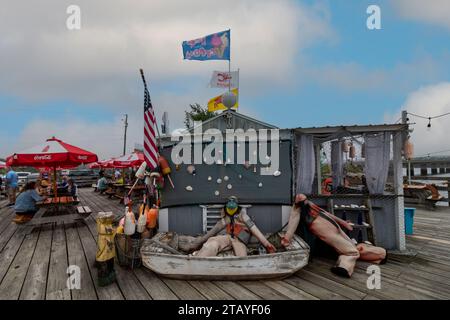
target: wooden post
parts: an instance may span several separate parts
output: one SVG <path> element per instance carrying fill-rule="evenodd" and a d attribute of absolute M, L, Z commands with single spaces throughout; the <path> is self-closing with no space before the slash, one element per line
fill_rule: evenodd
<path fill-rule="evenodd" d="M 449 208 L 450 206 L 450 179 L 447 179 L 447 197 Z"/>
<path fill-rule="evenodd" d="M 315 146 L 315 151 L 316 157 L 315 155 L 316 160 L 316 164 L 317 180 L 317 194 L 320 195 L 321 193 L 321 182 L 322 178 L 321 167 L 321 160 L 320 162 L 321 157 L 320 153 L 321 147 L 320 143 Z"/>
<path fill-rule="evenodd" d="M 403 186 L 403 175 L 402 150 L 404 141 L 403 140 L 403 132 L 394 132 L 393 135 L 393 168 L 394 176 L 393 178 L 396 198 L 395 203 L 396 229 L 397 245 L 397 249 L 401 251 L 406 249 L 405 231 L 404 216 L 404 209 Z"/>
<path fill-rule="evenodd" d="M 56 199 L 57 195 L 57 181 L 56 170 L 56 166 L 54 166 L 53 175 L 54 178 L 53 181 L 54 196 Z"/>

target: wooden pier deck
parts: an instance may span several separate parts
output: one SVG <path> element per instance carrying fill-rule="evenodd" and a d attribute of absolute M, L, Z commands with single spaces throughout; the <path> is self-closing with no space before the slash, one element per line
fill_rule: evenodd
<path fill-rule="evenodd" d="M 366 274 L 367 263 L 359 262 L 352 279 L 344 279 L 333 275 L 329 270 L 334 261 L 316 258 L 306 267 L 295 275 L 284 280 L 270 281 L 191 281 L 171 280 L 160 277 L 144 268 L 132 271 L 116 266 L 117 282 L 107 287 L 97 287 L 97 273 L 94 264 L 96 249 L 96 229 L 94 219 L 88 218 L 86 224 L 57 225 L 32 228 L 24 225 L 19 226 L 11 222 L 14 214 L 12 209 L 5 207 L 7 201 L 0 201 L 0 299 L 183 299 L 217 299 L 222 300 L 245 299 L 356 299 L 450 299 L 450 208 L 443 208 L 436 211 L 417 210 L 415 218 L 415 235 L 407 237 L 407 247 L 417 253 L 412 256 L 392 256 L 389 262 L 382 267 L 381 290 L 369 290 L 366 285 L 368 274 Z M 122 208 L 117 201 L 101 196 L 89 189 L 80 189 L 81 203 L 90 207 L 94 213 L 100 211 L 109 211 L 122 212 Z M 81 290 L 69 290 L 66 285 L 67 277 L 66 270 L 69 265 L 78 265 L 81 270 Z"/>

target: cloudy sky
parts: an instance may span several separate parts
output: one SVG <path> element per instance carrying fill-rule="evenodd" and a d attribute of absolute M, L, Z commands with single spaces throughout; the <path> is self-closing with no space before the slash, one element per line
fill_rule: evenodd
<path fill-rule="evenodd" d="M 118 155 L 122 152 L 123 114 L 129 114 L 128 150 L 142 141 L 142 118 L 143 90 L 138 70 L 143 67 L 149 82 L 151 97 L 159 120 L 164 111 L 168 111 L 171 130 L 181 127 L 184 113 L 190 103 L 204 104 L 220 90 L 208 88 L 207 84 L 213 70 L 227 70 L 225 61 L 184 61 L 180 42 L 231 28 L 231 69 L 240 69 L 240 112 L 284 128 L 347 124 L 372 124 L 398 121 L 402 108 L 419 115 L 432 116 L 450 111 L 450 0 L 349 0 L 345 1 L 329 0 L 310 1 L 268 0 L 191 1 L 159 0 L 144 1 L 138 0 L 97 1 L 79 0 L 41 0 L 38 7 L 22 0 L 0 0 L 0 158 L 38 143 L 53 135 L 98 153 L 101 158 Z M 450 149 L 447 128 L 450 124 L 450 117 L 433 120 L 431 130 L 426 130 L 426 120 L 411 118 L 416 123 L 413 135 L 417 155 Z M 81 30 L 71 31 L 66 28 L 67 6 L 75 4 L 81 8 Z M 366 9 L 372 3 L 381 7 L 382 30 L 368 30 Z"/>

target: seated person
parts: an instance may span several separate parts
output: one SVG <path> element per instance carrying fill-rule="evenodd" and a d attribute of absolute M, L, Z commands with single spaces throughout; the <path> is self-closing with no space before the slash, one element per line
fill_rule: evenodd
<path fill-rule="evenodd" d="M 68 179 L 68 192 L 69 196 L 72 196 L 76 201 L 78 198 L 78 188 L 73 179 L 69 178 L 71 179 Z"/>
<path fill-rule="evenodd" d="M 16 213 L 16 217 L 13 221 L 17 223 L 23 223 L 28 221 L 32 219 L 33 215 L 37 212 L 36 202 L 41 202 L 44 198 L 39 195 L 35 189 L 37 184 L 33 181 L 26 184 L 23 192 L 18 195 L 14 208 Z"/>
<path fill-rule="evenodd" d="M 222 217 L 210 231 L 205 236 L 198 238 L 193 242 L 192 247 L 195 251 L 203 244 L 202 248 L 194 254 L 199 257 L 204 257 L 215 256 L 219 253 L 233 248 L 235 256 L 247 256 L 247 245 L 252 235 L 256 237 L 269 253 L 274 253 L 276 249 L 264 236 L 247 214 L 240 209 L 242 209 L 238 204 L 237 197 L 231 196 L 222 210 Z M 226 231 L 224 235 L 216 235 L 224 229 Z"/>
<path fill-rule="evenodd" d="M 283 246 L 288 247 L 300 221 L 303 222 L 311 233 L 336 250 L 339 256 L 335 266 L 330 270 L 337 275 L 350 278 L 354 270 L 357 259 L 377 264 L 381 264 L 386 262 L 386 249 L 366 244 L 361 244 L 355 245 L 352 241 L 342 229 L 344 228 L 350 231 L 353 229 L 351 224 L 329 213 L 313 203 L 303 194 L 298 194 L 295 199 L 295 202 L 291 210 L 289 221 L 286 233 L 281 242 Z"/>
<path fill-rule="evenodd" d="M 44 179 L 41 179 L 39 182 L 37 189 L 38 193 L 42 196 L 48 196 L 49 192 L 49 184 L 48 180 Z"/>
<path fill-rule="evenodd" d="M 68 177 L 63 175 L 62 180 L 57 186 L 58 190 L 58 193 L 67 193 L 68 187 Z"/>
<path fill-rule="evenodd" d="M 119 173 L 118 177 L 117 175 L 116 178 L 115 183 L 118 184 L 124 184 L 124 180 L 121 174 Z"/>
<path fill-rule="evenodd" d="M 100 173 L 100 178 L 97 183 L 97 191 L 101 192 L 99 193 L 103 193 L 108 189 L 108 185 L 107 180 L 102 173 L 101 175 Z"/>

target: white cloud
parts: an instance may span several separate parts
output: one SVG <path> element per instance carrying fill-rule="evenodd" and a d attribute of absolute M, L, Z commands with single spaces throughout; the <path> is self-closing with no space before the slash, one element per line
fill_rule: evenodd
<path fill-rule="evenodd" d="M 450 149 L 449 133 L 450 121 L 450 116 L 440 118 L 431 121 L 431 129 L 427 129 L 428 120 L 409 115 L 410 122 L 417 123 L 412 126 L 414 130 L 411 136 L 415 147 L 415 156 L 422 156 L 431 153 Z M 402 108 L 410 113 L 427 117 L 439 115 L 450 112 L 450 82 L 444 82 L 424 87 L 423 87 L 414 92 L 409 95 Z M 397 120 L 402 110 L 398 110 L 398 113 L 394 116 L 387 116 L 392 123 Z"/>
<path fill-rule="evenodd" d="M 431 1 L 419 0 L 396 0 L 392 2 L 398 13 L 404 18 L 444 27 L 450 30 L 450 1 L 446 0 L 435 0 Z"/>
<path fill-rule="evenodd" d="M 242 79 L 249 89 L 289 83 L 294 74 L 294 67 L 298 60 L 298 52 L 319 40 L 332 38 L 333 32 L 329 25 L 329 17 L 323 7 L 309 7 L 290 0 L 274 1 L 243 1 L 233 0 L 220 3 L 209 1 L 170 1 L 154 0 L 146 2 L 134 0 L 106 1 L 78 1 L 81 11 L 81 31 L 70 31 L 66 29 L 66 8 L 72 1 L 52 1 L 46 0 L 32 10 L 25 3 L 8 1 L 8 5 L 0 4 L 5 10 L 0 11 L 0 29 L 2 33 L 0 48 L 2 52 L 0 82 L 0 91 L 32 100 L 61 98 L 88 103 L 113 104 L 120 107 L 129 100 L 139 87 L 138 68 L 143 67 L 152 83 L 165 84 L 180 80 L 188 82 L 207 83 L 211 71 L 215 69 L 227 69 L 227 63 L 223 61 L 199 62 L 182 60 L 181 42 L 207 34 L 231 28 L 232 67 L 241 69 Z"/>
<path fill-rule="evenodd" d="M 74 2 L 67 0 L 42 0 L 38 6 L 20 1 L 0 0 L 0 29 L 2 33 L 0 40 L 0 94 L 11 96 L 35 105 L 58 101 L 67 101 L 75 105 L 97 108 L 113 114 L 129 113 L 129 143 L 142 141 L 142 116 L 143 90 L 138 70 L 142 67 L 150 84 L 150 93 L 159 120 L 164 110 L 169 112 L 171 130 L 183 126 L 184 111 L 190 103 L 204 103 L 218 92 L 206 87 L 212 70 L 228 69 L 226 61 L 182 61 L 181 42 L 211 33 L 231 28 L 232 68 L 241 68 L 240 84 L 246 95 L 259 95 L 267 89 L 294 83 L 295 67 L 299 62 L 301 51 L 319 41 L 332 41 L 335 35 L 330 25 L 330 15 L 325 5 L 307 6 L 292 0 L 252 0 L 246 1 L 232 0 L 220 3 L 206 0 L 177 1 L 163 0 L 141 1 L 135 0 L 99 1 L 77 0 L 81 10 L 81 31 L 69 31 L 66 27 L 66 8 Z M 17 139 L 0 145 L 0 154 L 8 154 L 48 138 L 50 132 L 72 143 L 89 148 L 105 156 L 116 155 L 121 149 L 122 125 L 120 121 L 94 123 L 81 119 L 68 119 L 59 122 L 37 119 L 29 123 Z M 255 114 L 251 106 L 243 106 L 246 113 Z M 105 137 L 109 133 L 115 137 L 110 140 Z"/>
<path fill-rule="evenodd" d="M 352 62 L 337 64 L 328 64 L 320 66 L 310 66 L 304 70 L 308 73 L 308 81 L 314 81 L 323 86 L 351 92 L 361 91 L 391 93 L 405 90 L 409 91 L 413 88 L 417 87 L 417 84 L 432 83 L 438 79 L 447 77 L 448 73 L 445 67 L 449 66 L 450 60 L 448 54 L 444 53 L 436 59 L 428 55 L 422 55 L 408 61 L 402 61 L 389 68 L 368 68 L 358 63 Z"/>

